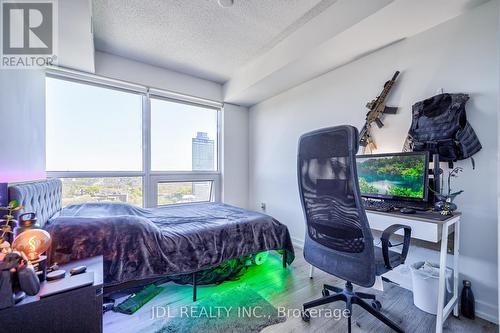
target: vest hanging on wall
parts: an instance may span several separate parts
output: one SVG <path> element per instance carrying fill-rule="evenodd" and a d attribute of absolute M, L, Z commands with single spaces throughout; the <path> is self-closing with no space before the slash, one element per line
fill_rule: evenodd
<path fill-rule="evenodd" d="M 405 144 L 404 151 L 428 151 L 432 154 L 439 154 L 441 161 L 453 162 L 471 157 L 481 149 L 482 147 L 472 127 L 467 120 L 466 114 L 465 105 L 469 97 L 467 94 L 460 93 L 454 94 L 444 93 L 432 97 L 414 104 L 412 108 L 412 123 Z"/>

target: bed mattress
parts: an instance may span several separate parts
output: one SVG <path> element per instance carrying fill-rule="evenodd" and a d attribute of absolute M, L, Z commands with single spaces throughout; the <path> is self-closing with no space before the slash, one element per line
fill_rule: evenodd
<path fill-rule="evenodd" d="M 90 203 L 66 207 L 50 219 L 45 227 L 52 236 L 52 244 L 49 254 L 50 262 L 63 263 L 102 254 L 104 258 L 104 281 L 106 286 L 149 278 L 186 274 L 217 266 L 226 261 L 262 251 L 284 249 L 287 253 L 287 261 L 290 265 L 294 258 L 293 248 L 287 227 L 270 216 L 220 203 L 205 203 L 187 204 L 149 209 L 145 209 L 119 203 Z"/>

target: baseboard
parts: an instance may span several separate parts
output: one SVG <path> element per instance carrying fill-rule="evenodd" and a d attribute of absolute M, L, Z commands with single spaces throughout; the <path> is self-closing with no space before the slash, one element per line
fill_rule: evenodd
<path fill-rule="evenodd" d="M 499 324 L 498 311 L 497 307 L 491 304 L 476 300 L 475 304 L 476 316 L 496 324 Z"/>
<path fill-rule="evenodd" d="M 303 249 L 304 245 L 304 241 L 305 240 L 301 239 L 295 237 L 291 237 L 292 243 L 295 247 L 297 247 L 301 249 Z"/>

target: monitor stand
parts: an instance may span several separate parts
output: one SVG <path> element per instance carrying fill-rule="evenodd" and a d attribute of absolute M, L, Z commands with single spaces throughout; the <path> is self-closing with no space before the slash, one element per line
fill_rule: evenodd
<path fill-rule="evenodd" d="M 432 175 L 432 179 L 429 179 L 429 186 L 430 190 L 428 191 L 429 195 L 428 202 L 433 204 L 437 202 L 436 193 L 441 193 L 441 176 L 443 171 L 440 167 L 440 161 L 439 154 L 433 154 L 431 161 L 433 164 L 432 169 L 429 170 L 429 175 Z"/>

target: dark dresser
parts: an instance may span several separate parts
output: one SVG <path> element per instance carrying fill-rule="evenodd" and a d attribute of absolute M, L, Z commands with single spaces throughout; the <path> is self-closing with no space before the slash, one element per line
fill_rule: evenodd
<path fill-rule="evenodd" d="M 94 277 L 93 284 L 66 291 L 59 292 L 58 287 L 65 288 L 72 284 L 72 280 L 68 280 L 64 283 L 50 282 L 43 282 L 42 284 L 52 283 L 51 290 L 55 293 L 42 299 L 39 295 L 27 297 L 13 307 L 0 310 L 0 332 L 18 333 L 37 333 L 41 332 L 62 333 L 76 332 L 97 333 L 102 332 L 103 270 L 103 256 L 99 256 L 72 262 L 61 266 L 66 272 L 65 279 L 72 279 L 68 271 L 72 268 L 83 265 L 87 266 L 87 272 L 93 272 Z"/>

